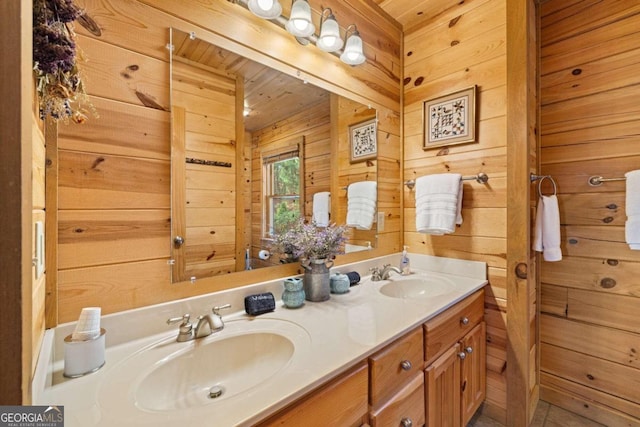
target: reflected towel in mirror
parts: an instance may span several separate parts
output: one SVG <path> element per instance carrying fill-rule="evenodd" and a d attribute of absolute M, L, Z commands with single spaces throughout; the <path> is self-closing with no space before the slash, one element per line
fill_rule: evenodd
<path fill-rule="evenodd" d="M 347 208 L 347 216 L 346 220 L 347 226 L 362 230 L 370 230 L 374 221 L 377 205 L 377 181 L 361 181 L 349 185 L 347 192 L 348 201 Z"/>
<path fill-rule="evenodd" d="M 313 215 L 312 219 L 318 227 L 326 227 L 329 225 L 330 217 L 330 192 L 318 192 L 313 195 Z"/>

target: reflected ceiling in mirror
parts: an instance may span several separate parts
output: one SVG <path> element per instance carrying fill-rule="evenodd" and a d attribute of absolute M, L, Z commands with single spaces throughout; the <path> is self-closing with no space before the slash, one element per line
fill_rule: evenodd
<path fill-rule="evenodd" d="M 244 80 L 244 124 L 245 130 L 250 132 L 262 129 L 287 118 L 301 111 L 305 111 L 311 106 L 329 98 L 329 92 L 313 85 L 307 83 L 302 79 L 288 75 L 197 38 L 191 38 L 189 34 L 173 30 L 174 59 L 186 61 L 196 66 L 198 65 L 234 76 L 242 76 Z"/>

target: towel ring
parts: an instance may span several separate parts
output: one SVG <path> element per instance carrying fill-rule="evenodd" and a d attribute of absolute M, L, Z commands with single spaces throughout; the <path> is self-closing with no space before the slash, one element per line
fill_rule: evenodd
<path fill-rule="evenodd" d="M 541 177 L 538 183 L 538 193 L 539 197 L 543 197 L 542 188 L 542 184 L 545 179 L 549 179 L 551 182 L 553 186 L 553 194 L 551 195 L 555 196 L 557 193 L 557 188 L 556 184 L 554 180 L 551 176 L 547 175 Z"/>

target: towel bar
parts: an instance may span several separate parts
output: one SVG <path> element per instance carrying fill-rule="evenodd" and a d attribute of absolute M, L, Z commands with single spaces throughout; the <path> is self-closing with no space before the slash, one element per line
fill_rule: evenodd
<path fill-rule="evenodd" d="M 588 180 L 588 184 L 591 186 L 600 186 L 602 183 L 612 181 L 625 181 L 627 177 L 611 178 L 604 178 L 601 176 L 590 176 Z"/>
<path fill-rule="evenodd" d="M 489 176 L 485 173 L 481 172 L 476 175 L 472 176 L 463 176 L 461 177 L 461 181 L 475 180 L 477 182 L 482 184 L 486 184 L 488 182 L 489 178 Z M 411 190 L 415 187 L 415 180 L 408 180 L 404 183 L 410 191 Z"/>

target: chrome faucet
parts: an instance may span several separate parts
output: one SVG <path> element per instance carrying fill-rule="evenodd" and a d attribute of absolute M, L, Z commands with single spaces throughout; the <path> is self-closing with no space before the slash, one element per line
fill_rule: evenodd
<path fill-rule="evenodd" d="M 372 272 L 371 279 L 373 281 L 378 281 L 385 280 L 389 279 L 390 274 L 392 271 L 397 273 L 401 275 L 402 274 L 401 270 L 397 267 L 393 266 L 389 264 L 383 266 L 382 270 L 379 269 L 379 267 L 373 267 L 370 271 Z"/>
<path fill-rule="evenodd" d="M 167 320 L 167 324 L 171 325 L 180 322 L 179 331 L 176 341 L 179 342 L 184 342 L 209 336 L 213 333 L 221 331 L 224 327 L 224 323 L 218 310 L 230 308 L 231 304 L 224 304 L 226 305 L 213 307 L 212 314 L 203 315 L 198 317 L 195 327 L 193 325 L 190 321 L 190 315 L 186 314 L 181 317 L 171 318 Z"/>
<path fill-rule="evenodd" d="M 215 331 L 219 330 L 214 323 L 212 316 L 208 314 L 206 315 L 198 317 L 198 321 L 194 330 L 193 334 L 195 339 L 205 337 L 210 335 Z"/>

